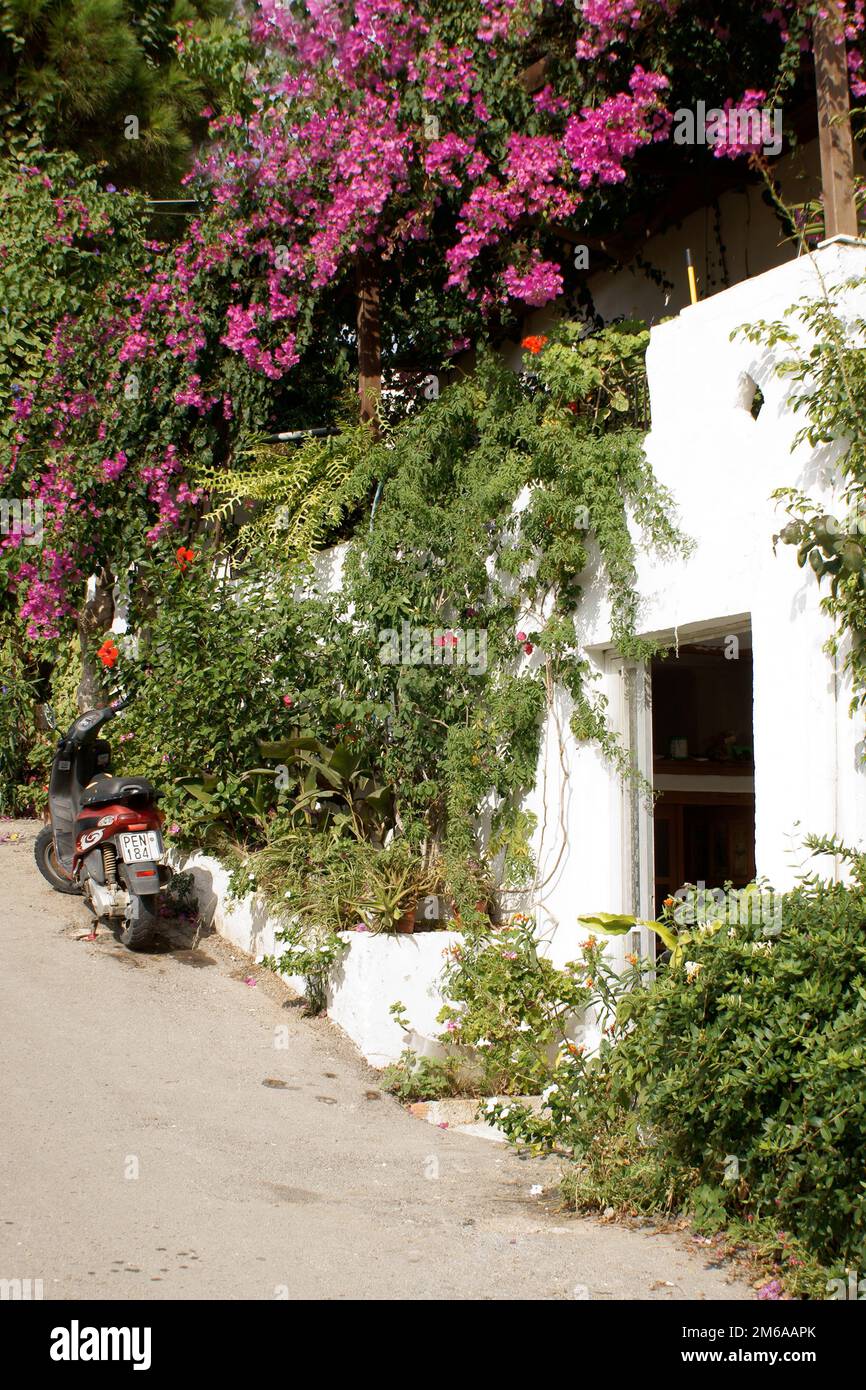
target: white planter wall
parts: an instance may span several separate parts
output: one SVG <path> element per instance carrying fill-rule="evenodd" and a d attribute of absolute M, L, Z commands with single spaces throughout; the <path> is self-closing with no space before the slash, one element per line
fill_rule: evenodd
<path fill-rule="evenodd" d="M 348 948 L 332 972 L 327 999 L 327 1014 L 346 1032 L 372 1066 L 383 1067 L 395 1060 L 408 1045 L 422 1055 L 440 1055 L 443 1050 L 435 1039 L 444 1027 L 435 1020 L 443 1002 L 440 983 L 446 949 L 461 939 L 457 932 L 432 932 L 395 936 L 342 932 Z M 238 948 L 255 958 L 280 954 L 281 944 L 275 941 L 274 927 L 261 900 L 253 895 L 231 904 L 228 899 L 229 872 L 212 856 L 196 853 L 175 866 L 193 874 L 202 919 Z M 399 1000 L 412 1028 L 408 1034 L 394 1021 L 389 1008 Z M 281 976 L 297 994 L 305 993 L 303 977 Z"/>
<path fill-rule="evenodd" d="M 340 933 L 348 948 L 332 971 L 327 996 L 327 1015 L 342 1028 L 372 1066 L 381 1068 L 396 1060 L 408 1046 L 422 1057 L 444 1056 L 446 1050 L 438 1040 L 445 1027 L 436 1018 L 444 1002 L 441 981 L 447 951 L 463 939 L 457 931 L 436 931 L 393 936 L 350 932 Z M 281 944 L 275 941 L 274 928 L 261 900 L 252 895 L 231 904 L 228 899 L 229 872 L 213 857 L 198 853 L 185 858 L 174 856 L 175 869 L 192 873 L 202 920 L 242 951 L 255 958 L 280 954 Z M 556 933 L 554 938 L 542 944 L 542 949 L 558 966 L 577 956 L 586 932 L 574 930 Z M 598 1029 L 575 1023 L 573 1038 L 592 1047 L 598 1043 Z M 400 1001 L 411 1028 L 405 1032 L 391 1016 L 390 1007 Z M 298 994 L 304 994 L 305 984 L 303 977 L 283 975 L 284 982 Z"/>

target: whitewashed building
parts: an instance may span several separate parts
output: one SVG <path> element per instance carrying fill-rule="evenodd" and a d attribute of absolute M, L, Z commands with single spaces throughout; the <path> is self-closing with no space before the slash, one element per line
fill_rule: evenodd
<path fill-rule="evenodd" d="M 820 608 L 821 591 L 810 568 L 798 569 L 793 547 L 771 544 L 786 518 L 770 495 L 781 486 L 798 486 L 834 510 L 833 451 L 791 445 L 804 420 L 788 405 L 789 384 L 774 374 L 772 354 L 731 333 L 743 324 L 779 319 L 794 302 L 821 294 L 820 274 L 829 288 L 866 273 L 866 244 L 840 238 L 681 310 L 676 317 L 653 328 L 647 361 L 652 427 L 645 446 L 656 477 L 674 496 L 679 526 L 695 542 L 689 554 L 662 562 L 643 552 L 639 559 L 640 632 L 663 641 L 669 656 L 640 665 L 621 661 L 612 642 L 607 604 L 590 589 L 579 613 L 580 635 L 607 697 L 612 724 L 658 795 L 655 802 L 624 782 L 592 746 L 576 743 L 568 731 L 568 709 L 563 700 L 549 719 L 539 776 L 530 804 L 538 819 L 535 846 L 539 864 L 538 919 L 556 958 L 572 956 L 576 918 L 583 912 L 608 911 L 654 916 L 660 899 L 686 882 L 746 884 L 757 873 L 778 889 L 789 888 L 805 858 L 799 847 L 803 833 L 837 834 L 850 844 L 862 843 L 866 823 L 866 768 L 863 761 L 862 722 L 849 716 L 851 690 L 824 649 L 832 627 Z M 859 287 L 842 300 L 852 313 L 866 314 L 866 289 Z M 617 950 L 651 950 L 646 934 L 618 940 Z M 753 409 L 757 387 L 764 397 L 759 410 Z M 840 867 L 823 862 L 818 867 L 831 874 Z"/>

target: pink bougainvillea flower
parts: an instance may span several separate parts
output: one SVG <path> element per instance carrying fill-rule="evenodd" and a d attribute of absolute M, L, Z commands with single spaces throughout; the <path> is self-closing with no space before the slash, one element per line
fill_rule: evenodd
<path fill-rule="evenodd" d="M 286 694 L 282 698 L 283 705 L 287 707 L 291 707 L 294 703 L 293 699 L 290 695 Z"/>
<path fill-rule="evenodd" d="M 541 260 L 537 253 L 533 253 L 528 266 L 522 270 L 510 264 L 503 273 L 503 284 L 509 295 L 535 307 L 540 307 L 559 296 L 563 289 L 563 280 L 560 267 L 552 262 Z M 542 346 L 547 340 L 542 335 L 538 340 Z"/>
<path fill-rule="evenodd" d="M 527 639 L 527 635 L 524 630 L 519 630 L 516 635 L 516 641 L 519 643 L 524 643 Z"/>

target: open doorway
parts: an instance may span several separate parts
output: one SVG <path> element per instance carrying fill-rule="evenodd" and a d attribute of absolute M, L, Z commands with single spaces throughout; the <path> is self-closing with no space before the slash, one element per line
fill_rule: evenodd
<path fill-rule="evenodd" d="M 654 787 L 657 793 L 654 811 L 654 904 L 657 915 L 665 899 L 687 883 L 721 888 L 729 880 L 737 888 L 746 886 L 755 877 L 755 826 L 752 646 L 749 628 L 680 644 L 677 650 L 651 662 L 652 759 Z"/>

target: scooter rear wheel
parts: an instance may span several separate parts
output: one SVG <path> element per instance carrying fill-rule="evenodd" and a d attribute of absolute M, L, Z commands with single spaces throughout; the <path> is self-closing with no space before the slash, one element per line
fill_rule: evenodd
<path fill-rule="evenodd" d="M 82 890 L 79 884 L 62 874 L 58 864 L 51 826 L 45 826 L 40 830 L 35 843 L 34 852 L 38 869 L 55 891 L 66 894 L 81 895 Z"/>
<path fill-rule="evenodd" d="M 158 921 L 156 895 L 149 896 L 130 895 L 129 914 L 124 920 L 120 936 L 121 943 L 132 950 L 144 950 L 152 946 Z"/>

